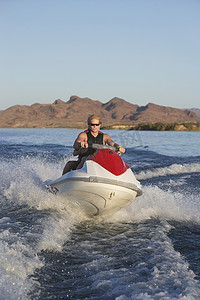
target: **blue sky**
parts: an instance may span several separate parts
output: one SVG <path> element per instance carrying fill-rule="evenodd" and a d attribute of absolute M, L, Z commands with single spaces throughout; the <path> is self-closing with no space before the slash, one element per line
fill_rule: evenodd
<path fill-rule="evenodd" d="M 182 108 L 200 108 L 200 0 L 195 0 L 0 0 L 0 109 L 5 109 L 16 104 L 25 105 L 30 105 L 34 103 L 53 103 L 57 98 L 67 102 L 71 95 L 76 95 L 102 101 L 104 103 L 116 96 L 138 105 L 145 105 L 149 102 L 161 105 Z"/>

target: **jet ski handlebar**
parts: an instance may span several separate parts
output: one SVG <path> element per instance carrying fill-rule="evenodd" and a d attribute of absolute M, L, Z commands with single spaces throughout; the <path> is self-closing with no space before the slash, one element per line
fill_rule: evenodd
<path fill-rule="evenodd" d="M 118 147 L 111 146 L 102 144 L 96 144 L 94 143 L 89 146 L 90 147 L 97 150 L 98 148 L 98 150 L 101 149 L 107 149 L 112 150 L 116 152 L 118 152 Z"/>

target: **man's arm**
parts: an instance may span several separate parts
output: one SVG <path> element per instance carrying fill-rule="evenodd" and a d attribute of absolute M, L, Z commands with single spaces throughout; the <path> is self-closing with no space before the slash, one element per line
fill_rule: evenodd
<path fill-rule="evenodd" d="M 122 147 L 118 144 L 113 141 L 112 141 L 111 137 L 107 134 L 104 134 L 104 138 L 103 139 L 104 143 L 110 145 L 110 146 L 114 146 L 114 147 L 118 148 L 119 152 L 124 153 L 126 152 L 125 148 Z"/>
<path fill-rule="evenodd" d="M 81 132 L 78 136 L 74 143 L 73 147 L 75 150 L 79 150 L 81 148 L 88 148 L 87 138 L 87 134 L 85 132 Z"/>
<path fill-rule="evenodd" d="M 87 138 L 87 134 L 85 132 L 81 132 L 78 136 L 74 143 L 73 148 L 75 149 L 73 153 L 74 156 L 80 155 L 85 153 L 86 152 L 88 147 Z"/>

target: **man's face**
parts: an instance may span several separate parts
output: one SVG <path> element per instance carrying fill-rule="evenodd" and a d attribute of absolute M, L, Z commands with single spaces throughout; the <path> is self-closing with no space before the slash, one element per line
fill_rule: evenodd
<path fill-rule="evenodd" d="M 96 119 L 92 119 L 90 124 L 89 127 L 92 132 L 96 133 L 100 130 L 100 126 L 101 126 L 98 120 Z"/>

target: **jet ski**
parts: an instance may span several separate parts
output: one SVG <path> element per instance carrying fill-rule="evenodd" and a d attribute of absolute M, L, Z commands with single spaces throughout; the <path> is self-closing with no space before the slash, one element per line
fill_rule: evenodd
<path fill-rule="evenodd" d="M 109 146 L 96 144 L 92 144 L 92 148 L 96 150 L 93 155 L 88 156 L 82 168 L 67 173 L 55 180 L 47 180 L 45 183 L 46 187 L 53 193 L 65 197 L 68 201 L 72 201 L 75 203 L 89 216 L 101 215 L 107 213 L 112 213 L 126 206 L 131 204 L 135 197 L 142 195 L 141 185 L 137 180 L 131 169 L 121 158 L 116 152 L 116 148 Z"/>

